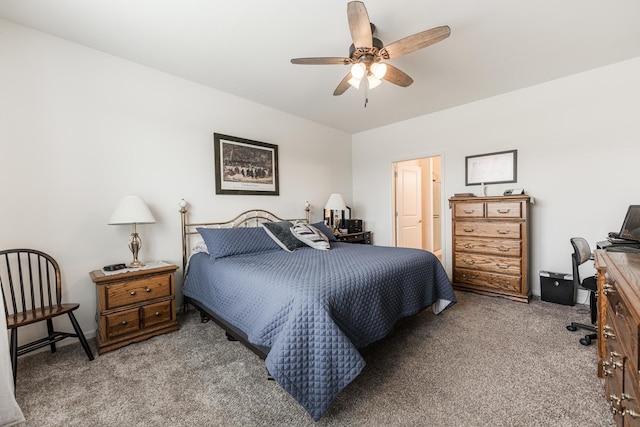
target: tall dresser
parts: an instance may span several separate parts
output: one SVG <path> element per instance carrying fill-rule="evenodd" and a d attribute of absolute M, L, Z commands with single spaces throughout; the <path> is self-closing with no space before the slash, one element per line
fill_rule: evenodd
<path fill-rule="evenodd" d="M 530 295 L 530 289 L 528 285 L 528 239 L 529 231 L 528 220 L 530 197 L 525 195 L 516 196 L 470 197 L 453 197 L 449 199 L 452 216 L 453 275 L 454 288 L 495 296 L 500 296 L 528 303 Z"/>

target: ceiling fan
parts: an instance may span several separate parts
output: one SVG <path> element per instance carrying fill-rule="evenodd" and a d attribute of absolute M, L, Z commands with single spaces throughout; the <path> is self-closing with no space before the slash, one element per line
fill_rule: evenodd
<path fill-rule="evenodd" d="M 353 43 L 349 49 L 349 57 L 327 57 L 295 58 L 290 60 L 293 64 L 316 65 L 325 65 L 336 64 L 351 65 L 351 70 L 339 84 L 332 95 L 336 96 L 341 95 L 351 86 L 358 88 L 363 81 L 366 88 L 374 88 L 380 84 L 382 79 L 402 87 L 407 87 L 413 83 L 413 79 L 401 70 L 383 61 L 405 55 L 429 46 L 447 38 L 451 31 L 449 26 L 442 26 L 417 33 L 394 42 L 386 46 L 375 36 L 375 26 L 370 21 L 364 3 L 359 1 L 352 1 L 347 4 L 347 11 L 349 27 Z"/>

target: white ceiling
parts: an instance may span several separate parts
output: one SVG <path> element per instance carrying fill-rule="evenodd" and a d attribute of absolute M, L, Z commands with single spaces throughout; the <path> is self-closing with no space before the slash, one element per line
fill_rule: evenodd
<path fill-rule="evenodd" d="M 451 26 L 451 36 L 440 43 L 388 62 L 408 73 L 415 80 L 412 86 L 402 88 L 386 82 L 369 92 L 369 105 L 364 109 L 364 90 L 349 89 L 345 94 L 334 98 L 333 91 L 349 69 L 342 65 L 292 65 L 289 60 L 294 57 L 347 56 L 351 41 L 347 20 L 345 0 L 306 1 L 301 0 L 0 0 L 0 17 L 108 53 L 299 116 L 351 133 L 359 132 L 640 56 L 640 1 L 636 0 L 482 0 L 365 0 L 370 19 L 377 26 L 377 36 L 386 44 L 420 31 L 443 25 Z"/>

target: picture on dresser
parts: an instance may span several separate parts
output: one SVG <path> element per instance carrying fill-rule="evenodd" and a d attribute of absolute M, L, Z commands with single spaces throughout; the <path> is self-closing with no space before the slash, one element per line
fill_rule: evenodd
<path fill-rule="evenodd" d="M 465 185 L 480 185 L 517 182 L 517 150 L 506 151 L 475 155 L 465 157 Z"/>
<path fill-rule="evenodd" d="M 266 143 L 222 134 L 214 133 L 214 147 L 216 194 L 274 195 L 279 195 L 278 156 L 278 146 Z"/>

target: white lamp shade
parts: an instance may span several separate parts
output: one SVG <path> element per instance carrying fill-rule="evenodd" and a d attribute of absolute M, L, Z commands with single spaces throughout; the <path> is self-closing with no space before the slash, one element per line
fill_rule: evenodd
<path fill-rule="evenodd" d="M 138 196 L 125 196 L 119 203 L 111 216 L 108 224 L 112 225 L 123 224 L 142 224 L 155 223 L 156 221 L 153 215 L 142 198 Z"/>
<path fill-rule="evenodd" d="M 325 206 L 325 209 L 332 210 L 346 210 L 347 208 L 343 198 L 341 194 L 337 193 L 332 193 L 330 197 Z"/>

